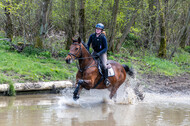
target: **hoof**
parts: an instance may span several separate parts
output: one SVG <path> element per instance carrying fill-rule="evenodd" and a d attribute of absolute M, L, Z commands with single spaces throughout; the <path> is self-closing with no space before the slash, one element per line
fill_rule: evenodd
<path fill-rule="evenodd" d="M 73 98 L 73 100 L 77 101 L 79 98 L 79 96 L 78 95 L 74 95 Z"/>

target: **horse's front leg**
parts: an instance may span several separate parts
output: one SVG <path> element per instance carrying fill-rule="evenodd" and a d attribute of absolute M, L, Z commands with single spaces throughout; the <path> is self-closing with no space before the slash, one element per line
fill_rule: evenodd
<path fill-rule="evenodd" d="M 80 94 L 80 93 L 83 88 L 82 86 L 77 86 L 74 92 L 73 93 L 73 98 L 75 101 L 79 99 L 80 97 L 79 98 Z"/>
<path fill-rule="evenodd" d="M 82 90 L 82 86 L 81 85 L 83 82 L 83 80 L 79 80 L 77 83 L 77 85 L 74 92 L 73 93 L 73 98 L 75 101 L 79 99 L 80 91 Z"/>
<path fill-rule="evenodd" d="M 78 100 L 79 98 L 80 93 L 83 88 L 83 87 L 87 89 L 90 89 L 89 85 L 91 81 L 87 80 L 82 80 L 82 79 L 78 81 L 77 84 L 77 85 L 74 92 L 73 93 L 73 98 L 74 100 Z"/>

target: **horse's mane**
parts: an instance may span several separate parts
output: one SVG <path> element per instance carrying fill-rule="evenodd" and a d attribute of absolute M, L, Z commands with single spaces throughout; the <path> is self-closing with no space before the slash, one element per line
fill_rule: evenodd
<path fill-rule="evenodd" d="M 87 50 L 87 43 L 86 45 L 83 41 L 82 43 L 83 45 Z"/>

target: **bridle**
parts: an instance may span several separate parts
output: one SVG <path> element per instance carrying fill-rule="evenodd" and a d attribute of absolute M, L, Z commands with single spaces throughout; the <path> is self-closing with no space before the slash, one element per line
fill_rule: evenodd
<path fill-rule="evenodd" d="M 73 60 L 81 59 L 86 59 L 91 58 L 95 59 L 94 58 L 93 56 L 87 57 L 82 58 L 84 57 L 82 57 L 82 53 L 81 42 L 80 44 L 76 43 L 72 43 L 72 45 L 79 45 L 80 47 L 76 53 L 75 54 L 71 53 L 68 53 L 68 55 L 70 55 Z M 92 62 L 88 64 L 88 65 L 81 69 L 78 64 L 80 63 L 77 64 L 77 61 L 76 64 L 76 65 L 80 72 L 83 72 L 87 69 L 91 67 L 98 66 L 96 65 L 89 66 L 91 65 L 93 61 Z M 75 58 L 75 59 L 72 58 L 73 55 Z"/>
<path fill-rule="evenodd" d="M 76 53 L 77 54 L 69 53 L 67 54 L 70 55 L 73 60 L 72 56 L 74 56 L 76 60 L 77 58 L 78 60 L 78 54 L 80 50 L 81 52 L 81 57 L 82 55 L 81 44 L 76 43 L 72 43 L 72 45 L 79 45 L 80 47 Z M 80 54 L 79 53 L 79 55 L 80 55 Z"/>

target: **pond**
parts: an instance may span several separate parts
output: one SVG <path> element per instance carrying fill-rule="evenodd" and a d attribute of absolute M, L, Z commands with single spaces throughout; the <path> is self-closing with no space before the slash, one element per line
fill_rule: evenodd
<path fill-rule="evenodd" d="M 149 93 L 145 93 L 145 98 L 143 101 L 124 104 L 120 102 L 115 103 L 107 98 L 108 93 L 106 90 L 98 91 L 100 90 L 85 91 L 82 93 L 80 98 L 77 102 L 72 100 L 72 93 L 73 89 L 68 89 L 59 94 L 48 94 L 26 95 L 21 95 L 14 97 L 8 97 L 0 96 L 0 122 L 1 126 L 66 126 L 190 126 L 190 96 L 183 96 L 176 94 L 165 95 Z"/>

